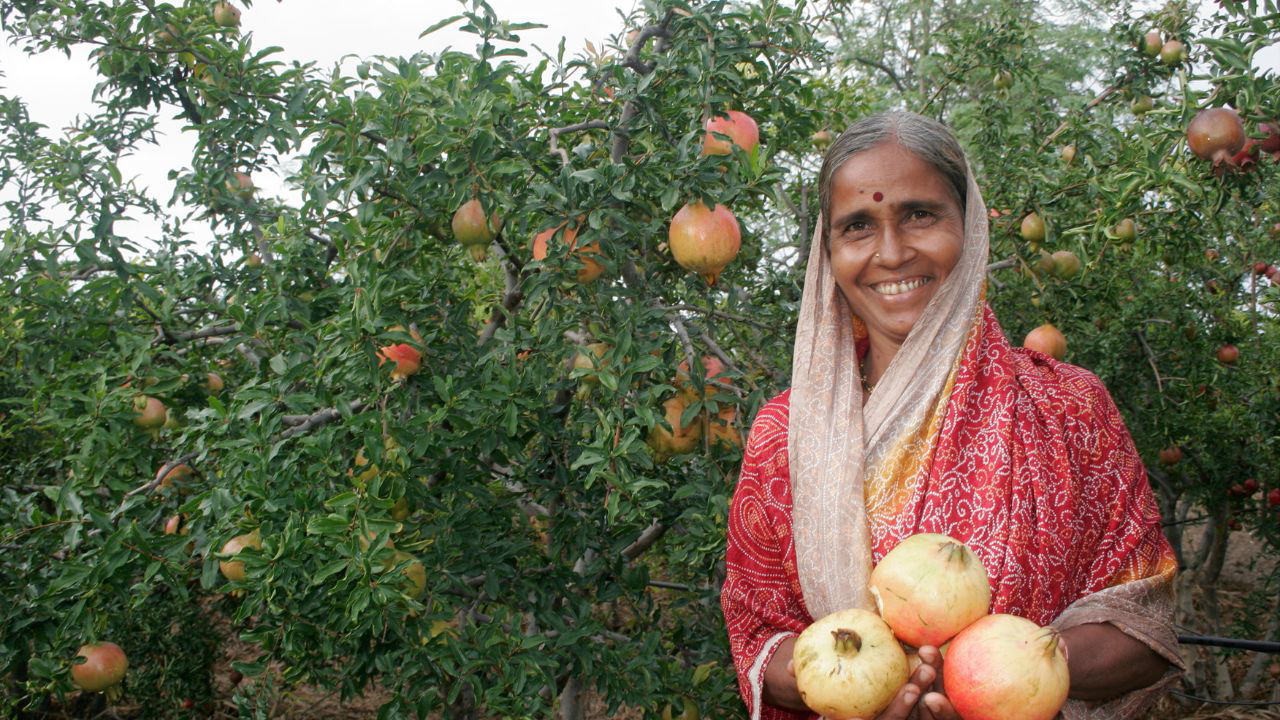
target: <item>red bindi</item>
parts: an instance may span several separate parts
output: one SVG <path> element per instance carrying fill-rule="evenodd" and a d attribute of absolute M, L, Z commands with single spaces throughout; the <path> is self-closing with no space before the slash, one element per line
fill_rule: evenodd
<path fill-rule="evenodd" d="M 873 198 L 876 202 L 881 202 L 884 197 L 883 193 L 878 191 L 874 193 Z"/>

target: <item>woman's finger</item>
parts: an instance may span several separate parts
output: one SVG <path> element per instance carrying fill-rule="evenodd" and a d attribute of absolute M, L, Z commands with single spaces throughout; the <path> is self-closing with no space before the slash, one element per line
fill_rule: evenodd
<path fill-rule="evenodd" d="M 931 716 L 928 720 L 961 720 L 961 718 L 945 695 L 939 692 L 928 692 L 924 697 L 921 704 L 924 711 L 928 712 Z"/>
<path fill-rule="evenodd" d="M 908 682 L 899 691 L 889 706 L 877 716 L 875 720 L 907 720 L 915 707 L 921 695 L 921 689 L 912 682 Z"/>

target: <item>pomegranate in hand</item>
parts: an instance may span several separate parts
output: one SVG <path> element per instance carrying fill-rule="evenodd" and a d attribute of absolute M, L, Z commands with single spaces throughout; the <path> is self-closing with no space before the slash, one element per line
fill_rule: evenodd
<path fill-rule="evenodd" d="M 915 647 L 929 645 L 940 647 L 967 626 L 988 613 L 991 593 L 987 572 L 979 559 L 966 545 L 945 535 L 933 533 L 922 533 L 906 538 L 886 554 L 870 575 L 869 588 L 879 611 L 898 639 Z"/>
<path fill-rule="evenodd" d="M 947 653 L 943 680 L 946 695 L 963 720 L 1050 720 L 1056 716 L 1067 698 L 1070 683 L 1066 656 L 1059 632 L 1014 615 L 993 614 L 976 621 L 955 637 Z"/>
<path fill-rule="evenodd" d="M 829 720 L 847 720 L 853 718 L 873 718 L 891 703 L 896 693 L 908 681 L 908 668 L 906 655 L 887 624 L 873 612 L 859 609 L 848 609 L 833 613 L 813 623 L 797 638 L 793 652 L 793 664 L 798 690 L 806 705 Z"/>

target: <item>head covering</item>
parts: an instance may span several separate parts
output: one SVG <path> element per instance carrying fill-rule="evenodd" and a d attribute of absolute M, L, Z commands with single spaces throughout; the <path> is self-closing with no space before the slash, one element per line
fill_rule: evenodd
<path fill-rule="evenodd" d="M 865 493 L 866 474 L 941 416 L 946 406 L 946 394 L 968 337 L 980 327 L 989 245 L 987 209 L 968 166 L 963 248 L 956 266 L 941 284 L 880 379 L 869 402 L 864 407 L 860 365 L 857 359 L 854 317 L 833 276 L 822 233 L 825 218 L 819 217 L 811 244 L 793 354 L 788 442 L 797 569 L 808 610 L 816 618 L 849 607 L 876 609 L 867 590 L 872 554 Z"/>

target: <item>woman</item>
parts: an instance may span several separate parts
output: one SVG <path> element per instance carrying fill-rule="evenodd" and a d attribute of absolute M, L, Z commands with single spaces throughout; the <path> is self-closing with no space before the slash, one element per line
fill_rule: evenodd
<path fill-rule="evenodd" d="M 875 610 L 866 588 L 871 567 L 901 539 L 920 532 L 941 532 L 965 542 L 980 556 L 992 581 L 992 611 L 1016 614 L 1059 629 L 1068 649 L 1072 691 L 1063 715 L 1070 720 L 1133 717 L 1182 669 L 1172 623 L 1172 580 L 1177 567 L 1136 449 L 1106 389 L 1092 373 L 1030 350 L 1011 347 L 983 297 L 988 247 L 988 215 L 960 146 L 938 122 L 910 113 L 884 113 L 859 121 L 831 144 L 820 175 L 821 216 L 811 249 L 793 357 L 792 387 L 763 407 L 753 424 L 731 510 L 722 603 L 742 694 L 752 718 L 809 718 L 789 664 L 794 639 L 812 620 L 848 606 Z M 936 648 L 920 648 L 922 663 L 880 719 L 950 720 L 958 717 L 942 691 L 943 664 Z"/>

